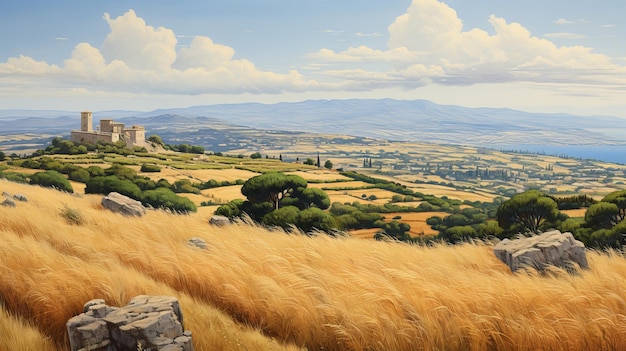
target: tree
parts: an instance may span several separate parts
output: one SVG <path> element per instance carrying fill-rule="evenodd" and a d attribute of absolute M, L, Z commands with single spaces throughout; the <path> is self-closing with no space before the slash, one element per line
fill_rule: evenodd
<path fill-rule="evenodd" d="M 294 175 L 287 175 L 277 172 L 269 172 L 251 178 L 243 184 L 241 191 L 248 199 L 252 203 L 269 202 L 273 205 L 274 209 L 279 209 L 280 201 L 296 189 L 301 188 L 306 188 L 307 184 L 306 180 L 301 177 Z"/>
<path fill-rule="evenodd" d="M 311 158 L 307 158 L 303 163 L 303 164 L 308 165 L 315 165 L 315 160 Z"/>
<path fill-rule="evenodd" d="M 147 140 L 163 147 L 165 146 L 160 136 L 158 135 L 150 135 Z"/>
<path fill-rule="evenodd" d="M 262 156 L 260 152 L 256 152 L 250 155 L 251 160 L 252 159 L 258 159 L 262 158 Z"/>
<path fill-rule="evenodd" d="M 335 220 L 332 215 L 318 208 L 313 207 L 300 211 L 296 225 L 299 228 L 305 232 L 308 232 L 314 229 L 328 231 L 337 227 Z"/>
<path fill-rule="evenodd" d="M 297 188 L 292 197 L 297 200 L 300 208 L 303 209 L 314 207 L 324 210 L 330 208 L 330 199 L 326 193 L 322 190 L 318 188 Z"/>
<path fill-rule="evenodd" d="M 274 226 L 278 226 L 282 227 L 286 229 L 291 225 L 297 225 L 300 211 L 297 207 L 293 206 L 286 206 L 271 212 L 265 215 L 262 220 L 264 224 Z"/>
<path fill-rule="evenodd" d="M 514 195 L 512 198 L 506 201 L 499 207 L 496 215 L 499 226 L 506 230 L 513 231 L 522 231 L 536 233 L 546 224 L 557 219 L 559 215 L 557 203 L 551 198 L 536 190 L 530 190 L 523 193 Z"/>
<path fill-rule="evenodd" d="M 6 156 L 4 152 L 0 151 L 0 161 L 4 161 L 6 157 Z"/>
<path fill-rule="evenodd" d="M 601 202 L 606 202 L 615 204 L 618 208 L 617 222 L 620 222 L 626 219 L 626 190 L 619 190 L 621 191 L 616 191 L 609 194 L 602 199 Z"/>
<path fill-rule="evenodd" d="M 333 164 L 330 160 L 326 160 L 324 166 L 324 168 L 330 169 L 329 170 L 333 168 Z"/>
<path fill-rule="evenodd" d="M 71 193 L 73 193 L 73 189 L 71 185 L 67 179 L 60 173 L 56 171 L 52 170 L 47 170 L 49 171 L 34 173 L 30 178 L 30 184 L 53 188 Z"/>
<path fill-rule="evenodd" d="M 620 210 L 616 204 L 602 201 L 598 203 L 591 205 L 587 210 L 585 214 L 585 220 L 588 226 L 595 228 L 609 229 L 621 222 L 620 215 Z"/>

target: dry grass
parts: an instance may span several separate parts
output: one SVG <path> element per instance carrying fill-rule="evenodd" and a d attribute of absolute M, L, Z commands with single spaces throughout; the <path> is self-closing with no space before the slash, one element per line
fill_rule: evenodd
<path fill-rule="evenodd" d="M 47 334 L 61 349 L 66 344 L 64 322 L 82 309 L 82 304 L 91 298 L 103 298 L 111 305 L 125 305 L 131 297 L 140 294 L 167 294 L 180 298 L 187 328 L 193 331 L 196 350 L 280 350 L 305 348 L 312 350 L 558 350 L 623 349 L 626 338 L 626 259 L 619 254 L 588 253 L 591 269 L 571 276 L 559 271 L 547 276 L 529 273 L 513 274 L 496 259 L 489 245 L 438 246 L 429 248 L 348 238 L 310 237 L 284 234 L 242 224 L 220 227 L 207 226 L 204 215 L 178 216 L 154 211 L 139 220 L 111 214 L 102 209 L 96 196 L 76 197 L 46 189 L 0 181 L 0 190 L 25 194 L 30 200 L 14 209 L 0 208 L 0 231 L 3 241 L 0 251 L 0 295 L 12 319 L 33 324 L 42 336 Z M 80 226 L 68 226 L 59 214 L 61 203 L 80 210 L 86 222 Z M 1 333 L 0 347 L 7 350 L 46 349 L 33 341 L 28 347 L 16 346 Z M 210 246 L 207 250 L 192 248 L 185 243 L 192 236 L 204 238 Z"/>

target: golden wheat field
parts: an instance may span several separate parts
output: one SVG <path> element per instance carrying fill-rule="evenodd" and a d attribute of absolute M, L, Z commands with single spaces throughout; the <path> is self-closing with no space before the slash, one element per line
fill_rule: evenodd
<path fill-rule="evenodd" d="M 28 203 L 18 202 L 16 208 L 0 207 L 0 300 L 3 304 L 0 321 L 0 350 L 64 350 L 68 348 L 64 321 L 81 312 L 85 301 L 101 297 L 110 305 L 125 305 L 132 297 L 141 294 L 172 295 L 180 300 L 187 329 L 192 330 L 195 350 L 615 350 L 626 349 L 626 259 L 619 253 L 587 253 L 591 268 L 573 276 L 557 270 L 545 276 L 528 272 L 513 274 L 496 259 L 489 244 L 423 247 L 394 242 L 288 234 L 242 223 L 224 227 L 209 226 L 207 213 L 180 216 L 153 210 L 141 218 L 129 218 L 110 213 L 100 206 L 100 196 L 79 196 L 0 180 L 0 191 L 27 195 Z M 79 211 L 83 224 L 71 225 L 61 213 L 66 207 Z M 201 237 L 209 244 L 206 251 L 187 245 L 188 238 Z"/>

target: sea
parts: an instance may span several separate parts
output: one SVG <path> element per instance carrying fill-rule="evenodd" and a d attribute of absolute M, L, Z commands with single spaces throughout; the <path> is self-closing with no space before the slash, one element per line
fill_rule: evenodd
<path fill-rule="evenodd" d="M 553 145 L 515 144 L 517 145 L 491 145 L 487 148 L 498 150 L 507 151 L 513 151 L 523 153 L 543 154 L 548 155 L 563 157 L 582 159 L 591 159 L 621 164 L 626 164 L 626 145 Z"/>

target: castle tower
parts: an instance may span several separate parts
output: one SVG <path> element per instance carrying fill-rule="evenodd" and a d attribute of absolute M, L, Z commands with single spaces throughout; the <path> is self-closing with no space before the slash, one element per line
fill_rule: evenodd
<path fill-rule="evenodd" d="M 81 112 L 81 131 L 88 132 L 92 132 L 93 130 L 92 117 L 92 112 L 84 111 L 85 112 Z"/>

